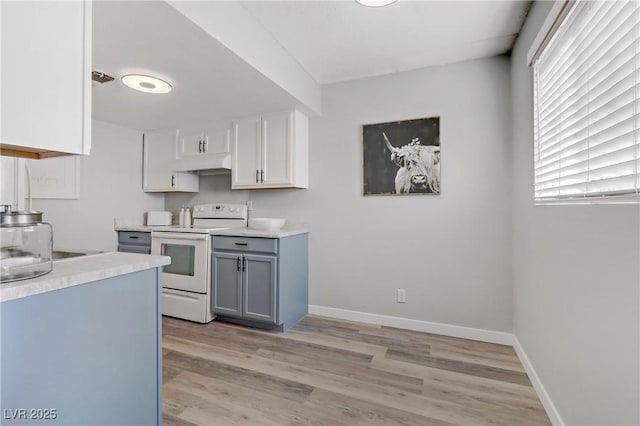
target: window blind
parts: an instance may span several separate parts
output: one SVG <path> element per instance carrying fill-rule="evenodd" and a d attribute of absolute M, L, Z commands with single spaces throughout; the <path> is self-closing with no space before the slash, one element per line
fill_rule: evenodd
<path fill-rule="evenodd" d="M 602 197 L 640 193 L 640 1 L 582 1 L 578 0 L 534 64 L 534 88 L 535 196 L 537 200 L 546 200 Z"/>

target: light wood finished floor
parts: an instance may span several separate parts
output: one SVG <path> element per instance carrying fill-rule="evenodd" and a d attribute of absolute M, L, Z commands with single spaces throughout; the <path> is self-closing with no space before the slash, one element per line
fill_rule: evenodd
<path fill-rule="evenodd" d="M 286 333 L 274 333 L 214 321 L 208 324 L 199 324 L 163 317 L 163 409 L 165 425 L 405 425 L 481 425 L 485 424 L 522 425 L 549 425 L 549 420 L 519 360 L 511 347 L 392 328 L 308 316 Z"/>

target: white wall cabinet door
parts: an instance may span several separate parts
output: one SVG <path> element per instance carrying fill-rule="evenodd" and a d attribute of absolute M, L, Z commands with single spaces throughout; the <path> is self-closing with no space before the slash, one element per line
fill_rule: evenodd
<path fill-rule="evenodd" d="M 183 133 L 178 130 L 178 160 L 188 157 L 193 156 L 199 156 L 204 152 L 203 145 L 204 136 L 203 132 L 189 132 Z"/>
<path fill-rule="evenodd" d="M 265 115 L 262 118 L 262 140 L 261 161 L 262 165 L 261 174 L 261 183 L 265 185 L 280 185 L 287 186 L 293 184 L 292 176 L 293 172 L 293 112 L 284 112 Z"/>
<path fill-rule="evenodd" d="M 230 154 L 231 134 L 231 124 L 227 122 L 222 125 L 205 130 L 203 137 L 203 152 L 208 155 L 219 154 Z"/>
<path fill-rule="evenodd" d="M 232 164 L 232 188 L 253 188 L 259 185 L 260 179 L 261 134 L 261 117 L 250 117 L 235 121 L 233 125 Z"/>
<path fill-rule="evenodd" d="M 177 131 L 165 131 L 149 132 L 144 134 L 143 151 L 143 191 L 148 192 L 198 192 L 199 188 L 199 176 L 188 172 L 177 172 L 172 169 L 176 158 L 175 148 L 176 144 Z"/>
<path fill-rule="evenodd" d="M 308 187 L 308 118 L 296 110 L 266 114 L 259 117 L 253 117 L 235 121 L 232 150 L 232 188 L 237 189 Z"/>
<path fill-rule="evenodd" d="M 91 46 L 92 4 L 90 0 L 81 1 L 29 2 L 22 1 L 0 2 L 0 22 L 2 46 L 1 75 L 1 85 L 0 148 L 3 154 L 21 156 L 28 158 L 41 158 L 64 154 L 89 154 L 91 145 Z"/>

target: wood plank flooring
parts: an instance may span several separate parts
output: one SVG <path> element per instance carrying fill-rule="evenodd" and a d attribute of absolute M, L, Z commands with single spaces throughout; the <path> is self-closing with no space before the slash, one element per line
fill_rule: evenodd
<path fill-rule="evenodd" d="M 550 425 L 549 420 L 519 360 L 511 347 L 379 326 L 308 316 L 287 333 L 276 333 L 214 321 L 206 325 L 163 317 L 163 416 L 165 425 L 422 425 Z"/>

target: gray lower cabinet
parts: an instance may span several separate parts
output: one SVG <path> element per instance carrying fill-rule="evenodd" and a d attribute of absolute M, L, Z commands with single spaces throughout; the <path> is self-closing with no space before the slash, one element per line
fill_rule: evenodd
<path fill-rule="evenodd" d="M 213 236 L 212 273 L 212 311 L 222 319 L 254 326 L 279 330 L 286 330 L 308 312 L 308 286 L 307 233 L 295 236 L 279 239 Z"/>
<path fill-rule="evenodd" d="M 1 372 L 2 384 L 1 405 L 3 409 L 1 425 L 158 425 L 162 423 L 161 403 L 162 367 L 160 293 L 160 270 L 155 268 L 18 299 L 2 302 L 0 313 L 2 355 Z"/>
<path fill-rule="evenodd" d="M 277 280 L 276 269 L 276 256 L 268 256 L 255 254 L 214 252 L 213 257 L 213 267 L 215 271 L 213 278 L 214 298 L 213 312 L 237 317 L 260 320 L 272 323 L 276 323 L 276 284 Z"/>
<path fill-rule="evenodd" d="M 126 252 L 146 254 L 151 254 L 151 232 L 133 231 L 118 231 L 118 252 Z"/>

